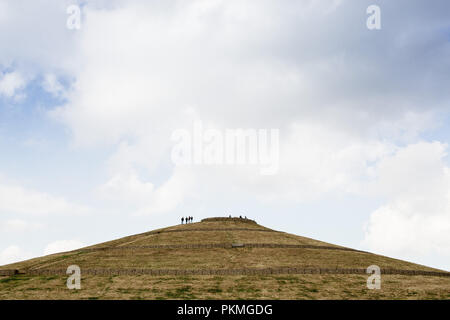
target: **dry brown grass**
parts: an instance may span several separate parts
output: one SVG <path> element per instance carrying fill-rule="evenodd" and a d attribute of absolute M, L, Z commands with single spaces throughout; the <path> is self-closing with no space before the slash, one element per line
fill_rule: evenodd
<path fill-rule="evenodd" d="M 154 276 L 140 275 L 102 276 L 84 275 L 82 279 L 82 290 L 68 290 L 65 284 L 66 276 L 40 276 L 20 275 L 0 278 L 0 299 L 450 299 L 450 277 L 382 275 L 382 290 L 367 290 L 366 285 L 367 275 L 288 275 L 248 276 Z M 97 251 L 87 251 L 79 250 L 42 257 L 2 267 L 6 269 L 50 269 L 65 268 L 72 264 L 78 264 L 82 269 L 133 268 L 160 269 L 217 269 L 285 267 L 322 268 L 365 268 L 373 264 L 388 269 L 421 270 L 436 270 L 400 260 L 362 252 L 322 249 L 296 248 L 249 248 L 145 249 L 132 249 Z M 256 224 L 211 221 L 160 229 L 161 233 L 147 232 L 99 244 L 90 248 L 171 244 L 224 243 L 265 243 L 334 246 L 324 242 L 280 232 L 222 230 L 234 228 L 267 229 Z M 194 229 L 222 229 L 215 231 L 188 231 Z M 163 232 L 168 230 L 188 230 L 181 232 Z"/>
<path fill-rule="evenodd" d="M 78 265 L 83 269 L 121 268 L 128 269 L 136 268 L 157 269 L 235 269 L 244 267 L 249 268 L 265 268 L 288 267 L 313 268 L 366 268 L 370 265 L 374 264 L 386 269 L 423 270 L 432 271 L 432 269 L 402 261 L 371 254 L 359 252 L 321 249 L 289 248 L 220 248 L 206 249 L 136 249 L 84 252 L 64 257 L 57 256 L 53 260 L 49 259 L 37 265 L 33 265 L 32 269 L 52 269 L 65 268 L 69 265 L 74 264 Z"/>
<path fill-rule="evenodd" d="M 67 290 L 65 281 L 67 277 L 59 276 L 38 276 L 32 277 L 19 275 L 14 277 L 0 279 L 0 299 L 450 299 L 450 278 L 414 276 L 386 275 L 382 276 L 381 290 L 369 290 L 366 286 L 366 275 L 294 275 L 262 276 L 196 276 L 180 277 L 166 276 L 162 277 L 146 276 L 82 276 L 82 290 Z"/>

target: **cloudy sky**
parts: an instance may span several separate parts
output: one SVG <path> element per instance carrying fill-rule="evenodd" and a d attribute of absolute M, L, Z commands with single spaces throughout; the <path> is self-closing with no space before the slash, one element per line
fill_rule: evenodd
<path fill-rule="evenodd" d="M 208 216 L 245 215 L 268 227 L 444 269 L 450 270 L 450 163 L 448 155 L 450 136 L 450 4 L 447 0 L 425 1 L 300 0 L 296 1 L 253 0 L 123 1 L 0 0 L 0 265 L 179 223 L 181 215 L 192 215 L 197 220 Z M 176 166 L 171 159 L 173 131 L 184 128 L 189 130 L 195 120 L 215 129 L 279 129 L 279 169 L 276 175 L 263 175 L 252 165 L 213 165 Z M 374 4 L 381 8 L 381 30 L 368 30 L 366 7 Z M 71 4 L 80 6 L 80 29 L 67 27 L 74 12 L 67 9 Z"/>

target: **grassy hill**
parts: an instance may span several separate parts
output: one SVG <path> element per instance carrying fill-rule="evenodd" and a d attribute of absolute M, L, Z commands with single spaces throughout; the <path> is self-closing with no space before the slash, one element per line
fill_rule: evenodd
<path fill-rule="evenodd" d="M 210 218 L 198 223 L 174 226 L 127 237 L 72 251 L 50 255 L 0 267 L 0 299 L 450 299 L 450 273 L 416 264 L 334 245 L 316 240 L 269 229 L 250 220 L 230 218 Z M 82 275 L 81 290 L 69 290 L 66 286 L 66 267 L 74 264 L 80 266 Z M 369 275 L 364 272 L 369 265 L 377 265 L 382 269 L 381 290 L 367 290 L 366 282 Z"/>

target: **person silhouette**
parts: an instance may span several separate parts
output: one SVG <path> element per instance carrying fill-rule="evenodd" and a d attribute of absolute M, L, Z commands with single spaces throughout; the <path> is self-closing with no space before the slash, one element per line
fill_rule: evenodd
<path fill-rule="evenodd" d="M 182 224 L 184 224 L 184 217 L 182 217 L 181 220 Z"/>

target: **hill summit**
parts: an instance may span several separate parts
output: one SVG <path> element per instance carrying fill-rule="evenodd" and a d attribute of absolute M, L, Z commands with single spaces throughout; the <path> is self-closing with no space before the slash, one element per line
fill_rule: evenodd
<path fill-rule="evenodd" d="M 122 238 L 75 250 L 37 258 L 0 267 L 0 298 L 5 299 L 171 299 L 175 298 L 192 299 L 317 299 L 330 298 L 334 299 L 409 298 L 450 298 L 450 273 L 416 264 L 335 245 L 312 239 L 270 229 L 245 218 L 216 217 L 204 219 L 200 222 L 172 226 Z M 79 291 L 66 288 L 67 268 L 72 265 L 80 266 L 82 287 Z M 367 288 L 367 267 L 377 265 L 381 272 L 381 288 L 373 290 Z"/>

